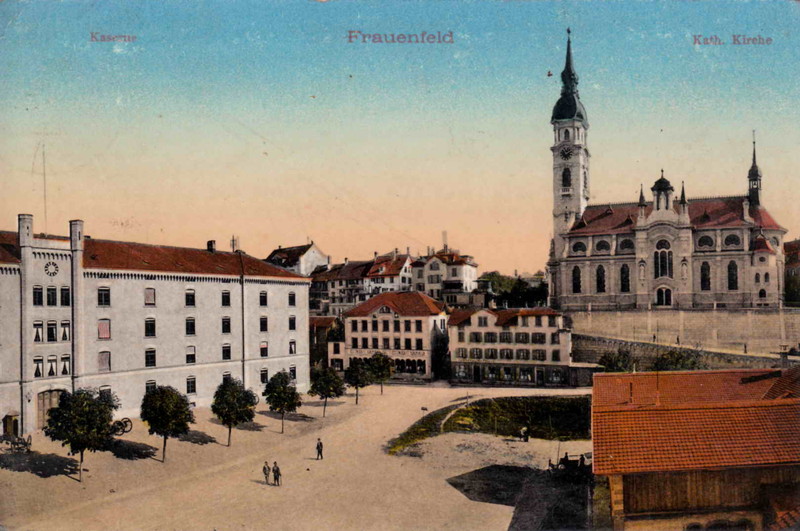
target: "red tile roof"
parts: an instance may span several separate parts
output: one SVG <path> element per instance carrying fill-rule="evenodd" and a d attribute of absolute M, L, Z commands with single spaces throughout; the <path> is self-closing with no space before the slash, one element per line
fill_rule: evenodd
<path fill-rule="evenodd" d="M 764 489 L 766 493 L 764 497 L 769 505 L 771 512 L 770 516 L 772 521 L 765 526 L 766 530 L 770 531 L 795 530 L 800 528 L 800 491 L 796 484 L 778 484 L 768 486 Z"/>
<path fill-rule="evenodd" d="M 104 240 L 88 239 L 84 243 L 84 267 L 88 269 L 107 269 L 138 270 L 160 272 L 229 275 L 240 275 L 243 267 L 245 276 L 279 277 L 284 278 L 303 279 L 304 277 L 274 266 L 244 253 L 218 252 L 210 252 L 204 249 L 186 248 Z"/>
<path fill-rule="evenodd" d="M 594 452 L 593 465 L 595 473 L 602 475 L 796 464 L 800 464 L 800 399 L 796 398 L 799 370 L 686 371 L 680 372 L 621 374 L 596 374 L 594 378 L 592 425 Z"/>
<path fill-rule="evenodd" d="M 589 205 L 583 215 L 569 231 L 571 235 L 584 235 L 632 233 L 637 224 L 639 208 L 637 203 L 624 203 L 620 204 Z M 691 224 L 698 229 L 738 227 L 748 226 L 743 217 L 743 202 L 747 196 L 737 196 L 689 200 L 689 215 Z M 782 228 L 763 207 L 751 206 L 749 212 L 756 227 L 771 230 L 782 230 Z M 648 216 L 652 211 L 653 207 L 650 203 L 644 210 Z M 676 213 L 680 207 L 677 203 L 675 207 Z"/>
<path fill-rule="evenodd" d="M 265 260 L 266 262 L 286 268 L 294 267 L 305 253 L 310 249 L 313 244 L 304 245 L 284 248 L 280 248 L 273 250 Z"/>
<path fill-rule="evenodd" d="M 409 255 L 398 255 L 394 256 L 390 254 L 386 255 L 378 256 L 373 262 L 367 274 L 368 277 L 381 277 L 396 276 L 400 274 L 403 268 L 410 259 Z"/>
<path fill-rule="evenodd" d="M 456 326 L 463 323 L 472 317 L 471 316 L 480 311 L 485 311 L 497 317 L 496 322 L 496 326 L 515 326 L 518 317 L 527 316 L 561 315 L 559 312 L 550 308 L 543 307 L 541 308 L 523 308 L 494 310 L 481 308 L 461 309 L 453 311 L 450 316 L 448 323 L 449 326 Z"/>
<path fill-rule="evenodd" d="M 239 276 L 244 268 L 244 274 L 248 276 L 273 277 L 303 279 L 303 277 L 266 263 L 244 253 L 210 252 L 204 249 L 199 249 L 93 239 L 88 237 L 84 242 L 84 255 L 83 266 L 87 269 L 102 269 L 125 270 L 193 274 L 205 274 Z M 16 232 L 2 231 L 0 235 L 0 262 L 5 261 L 19 263 L 19 252 Z M 62 237 L 47 237 L 51 239 L 65 239 Z"/>
<path fill-rule="evenodd" d="M 311 328 L 330 328 L 336 320 L 336 317 L 332 316 L 309 316 L 309 323 Z"/>
<path fill-rule="evenodd" d="M 361 317 L 370 315 L 384 306 L 388 307 L 394 312 L 401 316 L 428 316 L 441 314 L 444 310 L 444 305 L 421 292 L 386 292 L 377 295 L 362 303 L 345 313 L 345 317 Z"/>
<path fill-rule="evenodd" d="M 421 257 L 412 264 L 416 267 L 423 266 L 435 257 L 447 265 L 468 265 L 477 266 L 472 257 L 467 255 L 462 255 L 456 252 L 448 252 L 441 251 L 429 256 Z"/>
<path fill-rule="evenodd" d="M 334 264 L 328 270 L 317 273 L 313 275 L 314 282 L 324 282 L 334 280 L 356 280 L 363 279 L 366 275 L 373 262 L 371 261 L 350 261 L 345 264 Z"/>
<path fill-rule="evenodd" d="M 800 399 L 769 401 L 739 401 L 631 410 L 600 410 L 593 413 L 593 461 L 594 473 L 602 475 L 758 466 L 800 464 Z"/>
<path fill-rule="evenodd" d="M 20 263 L 20 255 L 17 243 L 17 232 L 0 231 L 0 263 L 12 263 L 16 264 Z"/>

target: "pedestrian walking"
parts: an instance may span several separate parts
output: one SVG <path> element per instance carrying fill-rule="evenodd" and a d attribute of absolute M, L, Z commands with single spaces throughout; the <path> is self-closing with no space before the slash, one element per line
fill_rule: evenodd
<path fill-rule="evenodd" d="M 264 464 L 262 468 L 262 472 L 264 476 L 266 485 L 269 485 L 270 470 L 270 466 L 267 459 L 264 463 Z"/>
<path fill-rule="evenodd" d="M 318 438 L 316 445 L 316 449 L 317 455 L 316 459 L 319 460 L 323 459 L 323 444 L 320 438 Z"/>
<path fill-rule="evenodd" d="M 282 484 L 280 467 L 278 467 L 277 462 L 274 462 L 272 469 L 274 485 L 279 486 Z"/>

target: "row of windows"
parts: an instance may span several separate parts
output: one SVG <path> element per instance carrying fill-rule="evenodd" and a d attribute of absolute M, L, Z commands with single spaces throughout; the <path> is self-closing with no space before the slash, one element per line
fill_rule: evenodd
<path fill-rule="evenodd" d="M 41 286 L 33 286 L 33 299 L 32 301 L 34 306 L 43 306 L 45 303 L 45 292 L 46 294 L 46 306 L 59 306 L 59 292 L 60 294 L 60 306 L 71 306 L 71 293 L 69 287 L 63 287 L 59 288 L 52 286 L 45 288 Z"/>
<path fill-rule="evenodd" d="M 69 354 L 64 354 L 60 356 L 61 363 L 59 368 L 59 356 L 53 355 L 47 357 L 47 367 L 45 371 L 45 358 L 40 356 L 33 358 L 34 378 L 49 377 L 69 375 L 70 373 L 71 358 Z"/>
<path fill-rule="evenodd" d="M 671 278 L 673 274 L 672 261 L 672 251 L 656 251 L 655 264 L 655 279 L 667 276 Z M 738 290 L 738 264 L 734 261 L 730 261 L 727 267 L 727 283 L 729 292 Z M 711 265 L 707 262 L 702 262 L 700 270 L 700 282 L 702 291 L 711 291 Z M 604 266 L 600 265 L 595 269 L 595 293 L 606 293 L 606 272 Z M 630 293 L 630 270 L 628 264 L 623 264 L 620 269 L 620 293 Z M 577 294 L 582 293 L 582 275 L 580 266 L 575 266 L 572 271 L 572 293 Z M 769 282 L 769 273 L 764 273 L 764 283 Z M 760 283 L 761 276 L 756 272 L 755 283 Z"/>
<path fill-rule="evenodd" d="M 59 335 L 59 327 L 57 321 L 47 321 L 45 330 L 45 323 L 41 321 L 36 321 L 33 323 L 34 331 L 34 342 L 38 343 L 46 340 L 47 342 L 68 341 L 70 340 L 70 321 L 61 321 L 60 326 L 61 331 Z"/>
<path fill-rule="evenodd" d="M 742 243 L 739 236 L 731 234 L 725 237 L 724 242 L 724 246 L 728 248 L 736 248 L 741 247 Z M 703 236 L 698 239 L 697 244 L 698 249 L 710 249 L 714 248 L 715 243 L 713 238 L 709 236 Z M 632 251 L 636 248 L 632 239 L 624 239 L 620 241 L 619 248 L 622 251 Z M 598 240 L 595 244 L 595 250 L 599 252 L 609 252 L 611 247 L 607 240 Z M 581 254 L 587 252 L 587 245 L 583 242 L 579 241 L 574 243 L 571 250 L 575 254 Z M 657 244 L 656 249 L 669 249 L 669 243 L 665 240 L 660 240 Z"/>
<path fill-rule="evenodd" d="M 523 382 L 533 382 L 533 368 L 518 367 L 518 373 L 515 372 L 516 367 L 503 367 L 502 369 L 497 367 L 478 367 L 473 368 L 478 372 L 476 376 L 490 380 L 502 379 L 507 381 L 516 380 Z M 564 381 L 564 376 L 560 368 L 553 368 L 549 373 L 549 383 L 557 384 Z M 473 377 L 473 375 L 469 375 L 466 366 L 460 364 L 456 365 L 455 372 L 457 378 L 462 379 Z"/>
<path fill-rule="evenodd" d="M 97 293 L 97 301 L 98 306 L 105 307 L 111 305 L 111 289 L 107 287 L 99 287 Z M 145 288 L 144 293 L 144 302 L 145 306 L 156 306 L 156 288 Z M 195 307 L 197 302 L 195 290 L 188 288 L 185 292 L 185 306 L 190 307 Z M 231 307 L 231 295 L 230 291 L 221 291 L 221 306 L 226 307 Z M 268 307 L 268 294 L 265 290 L 259 293 L 259 306 L 264 307 Z M 288 304 L 291 308 L 296 306 L 296 295 L 293 291 L 288 294 Z M 62 288 L 62 302 L 64 295 L 64 290 L 67 289 L 67 300 L 69 300 L 69 295 L 68 288 Z M 36 306 L 36 288 L 35 286 L 34 291 L 34 303 Z M 48 288 L 48 306 L 50 298 L 50 288 Z M 41 299 L 41 287 L 39 287 L 39 296 Z"/>
<path fill-rule="evenodd" d="M 515 333 L 509 332 L 499 332 L 501 333 L 489 332 L 484 333 L 478 332 L 469 332 L 469 343 L 490 343 L 547 344 L 547 334 L 541 333 L 535 333 L 519 332 Z M 560 335 L 558 332 L 550 333 L 550 344 L 560 344 Z M 459 329 L 458 336 L 458 340 L 463 343 L 465 339 L 465 332 Z"/>
<path fill-rule="evenodd" d="M 371 331 L 375 332 L 379 331 L 379 326 L 381 327 L 383 332 L 390 332 L 390 321 L 386 320 L 382 320 L 382 325 L 379 325 L 379 321 L 375 318 L 371 321 L 371 327 L 370 324 L 370 320 L 361 320 L 360 328 L 362 332 L 366 332 Z M 412 320 L 403 320 L 403 330 L 406 332 L 412 332 Z M 423 332 L 423 320 L 416 320 L 414 323 L 414 332 Z M 393 332 L 401 332 L 401 321 L 396 318 L 393 322 Z M 359 320 L 351 320 L 351 332 L 359 332 Z"/>
<path fill-rule="evenodd" d="M 477 322 L 477 326 L 482 327 L 489 327 L 488 316 L 479 316 Z M 557 316 L 550 315 L 552 316 L 547 316 L 547 326 L 552 328 L 558 326 L 557 320 Z M 534 327 L 543 327 L 543 316 L 534 316 Z M 530 316 L 521 316 L 521 326 L 526 327 L 530 326 Z"/>
<path fill-rule="evenodd" d="M 362 337 L 359 345 L 359 338 L 351 338 L 351 347 L 355 349 L 359 348 L 366 349 L 370 348 L 375 349 L 382 348 L 386 350 L 393 348 L 393 350 L 399 350 L 403 349 L 408 350 L 412 350 L 412 344 L 414 345 L 413 350 L 423 350 L 423 340 L 418 338 L 412 343 L 412 339 L 406 338 L 402 343 L 400 338 L 393 338 L 393 342 L 390 343 L 390 338 L 382 338 L 381 346 L 380 347 L 378 338 L 370 338 Z M 403 347 L 401 349 L 401 343 Z"/>
<path fill-rule="evenodd" d="M 102 351 L 98 353 L 98 372 L 110 372 L 112 369 L 111 351 Z M 146 349 L 144 355 L 144 366 L 148 368 L 157 367 L 157 353 L 156 349 Z M 190 365 L 196 363 L 196 346 L 186 346 L 185 362 Z M 230 344 L 223 344 L 221 347 L 221 360 L 228 361 L 232 359 L 232 349 Z M 269 357 L 269 345 L 267 341 L 262 341 L 259 346 L 260 357 L 264 358 Z M 295 340 L 289 341 L 289 355 L 293 355 L 297 352 Z"/>
<path fill-rule="evenodd" d="M 110 319 L 102 319 L 98 321 L 98 339 L 105 340 L 111 339 L 111 323 Z M 144 324 L 144 337 L 156 337 L 156 318 L 146 318 Z M 185 335 L 192 336 L 196 335 L 196 320 L 192 317 L 185 318 Z M 221 321 L 221 333 L 226 334 L 231 334 L 231 317 L 223 317 Z M 268 332 L 268 318 L 263 316 L 259 320 L 259 330 L 262 332 Z M 291 315 L 288 319 L 288 329 L 292 331 L 296 330 L 296 317 Z M 48 341 L 50 341 L 50 323 L 48 323 Z M 39 323 L 40 327 L 37 331 L 37 338 L 41 329 L 41 323 Z M 34 341 L 40 341 L 39 338 Z"/>
<path fill-rule="evenodd" d="M 197 393 L 197 381 L 195 376 L 188 376 L 186 379 L 186 395 L 192 395 Z M 260 380 L 262 384 L 266 384 L 269 380 L 269 373 L 268 369 L 264 368 L 260 370 Z M 145 394 L 156 389 L 157 385 L 156 380 L 148 380 L 145 385 Z M 296 380 L 296 366 L 290 366 L 288 373 L 292 380 Z M 223 375 L 223 381 L 229 380 L 233 377 L 230 372 L 225 372 Z M 110 392 L 110 387 L 101 388 L 102 391 Z"/>
<path fill-rule="evenodd" d="M 456 351 L 456 358 L 466 359 L 469 353 L 469 358 L 474 359 L 481 359 L 485 357 L 485 359 L 526 360 L 546 361 L 546 350 L 540 349 L 535 349 L 531 350 L 527 349 L 500 349 L 486 348 L 488 349 L 474 348 L 469 349 L 459 347 Z M 553 350 L 553 361 L 560 361 L 560 350 Z"/>
<path fill-rule="evenodd" d="M 394 359 L 390 358 L 390 363 L 393 365 L 395 373 L 411 373 L 426 374 L 426 360 L 412 360 Z M 334 369 L 338 371 L 343 371 L 343 359 L 336 359 L 332 360 Z M 350 358 L 350 364 L 355 360 L 360 360 L 363 362 L 368 362 L 369 358 Z"/>

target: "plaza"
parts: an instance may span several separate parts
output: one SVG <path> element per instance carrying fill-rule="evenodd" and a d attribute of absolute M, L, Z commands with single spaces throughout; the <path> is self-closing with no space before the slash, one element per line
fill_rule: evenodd
<path fill-rule="evenodd" d="M 286 434 L 280 435 L 280 421 L 260 403 L 254 424 L 234 430 L 231 448 L 224 446 L 226 429 L 213 421 L 209 409 L 199 408 L 188 440 L 169 440 L 165 464 L 160 462 L 161 439 L 147 434 L 146 428 L 138 419 L 115 455 L 108 451 L 86 455 L 82 484 L 59 472 L 66 468 L 67 450 L 38 432 L 33 435 L 33 451 L 26 471 L 13 471 L 9 454 L 0 454 L 0 524 L 10 529 L 80 529 L 84 531 L 112 529 L 241 529 L 268 528 L 286 530 L 327 529 L 446 529 L 473 530 L 508 529 L 514 507 L 472 501 L 447 483 L 447 479 L 490 464 L 507 464 L 506 447 L 516 446 L 502 438 L 479 434 L 457 435 L 463 438 L 481 438 L 482 454 L 470 456 L 451 448 L 443 451 L 452 458 L 389 456 L 384 450 L 385 444 L 429 411 L 462 401 L 498 396 L 571 395 L 588 393 L 586 389 L 491 389 L 463 387 L 399 385 L 386 387 L 382 397 L 377 385 L 362 390 L 358 407 L 350 394 L 329 403 L 326 418 L 322 418 L 322 403 L 308 398 L 296 416 L 286 422 Z M 590 441 L 561 442 L 533 440 L 525 446 L 523 457 L 529 466 L 542 467 L 559 452 L 588 451 Z M 260 469 L 265 460 L 279 462 L 285 483 L 279 487 L 265 485 Z M 325 444 L 325 460 L 315 460 L 315 442 L 319 436 Z M 456 433 L 433 438 L 439 446 Z"/>

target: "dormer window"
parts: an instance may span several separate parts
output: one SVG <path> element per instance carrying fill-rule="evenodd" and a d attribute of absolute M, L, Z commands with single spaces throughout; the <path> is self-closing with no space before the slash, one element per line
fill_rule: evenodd
<path fill-rule="evenodd" d="M 604 240 L 601 240 L 597 242 L 596 246 L 596 250 L 602 252 L 606 252 L 610 251 L 610 245 L 608 241 Z"/>
<path fill-rule="evenodd" d="M 732 235 L 729 235 L 725 238 L 724 243 L 726 247 L 737 247 L 741 245 L 741 241 L 739 237 L 734 234 L 730 234 Z"/>
<path fill-rule="evenodd" d="M 576 254 L 585 253 L 587 248 L 585 243 L 581 242 L 576 242 L 572 247 L 572 251 Z"/>
<path fill-rule="evenodd" d="M 714 239 L 709 236 L 703 236 L 699 239 L 697 244 L 698 248 L 713 248 L 714 246 Z"/>

